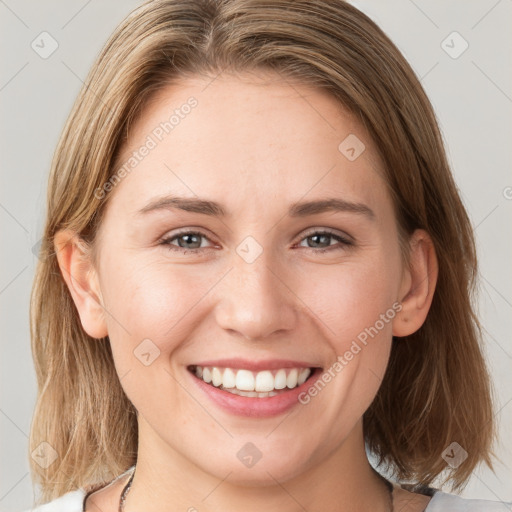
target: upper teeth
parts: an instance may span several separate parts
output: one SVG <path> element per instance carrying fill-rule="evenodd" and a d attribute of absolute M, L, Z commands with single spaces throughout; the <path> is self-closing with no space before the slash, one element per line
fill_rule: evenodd
<path fill-rule="evenodd" d="M 195 372 L 196 376 L 206 382 L 218 387 L 222 385 L 223 388 L 235 388 L 241 391 L 269 392 L 286 388 L 293 388 L 304 383 L 311 373 L 311 368 L 290 368 L 274 370 L 266 370 L 258 372 L 254 372 L 243 369 L 238 369 L 211 367 L 205 367 L 195 366 Z"/>

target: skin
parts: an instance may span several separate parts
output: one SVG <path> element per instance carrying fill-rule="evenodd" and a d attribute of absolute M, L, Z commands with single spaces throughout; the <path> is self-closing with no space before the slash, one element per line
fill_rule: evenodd
<path fill-rule="evenodd" d="M 118 163 L 123 164 L 156 127 L 193 95 L 199 103 L 109 194 L 107 211 L 99 231 L 97 266 L 71 231 L 60 231 L 55 240 L 59 263 L 87 333 L 96 339 L 108 335 L 121 385 L 138 411 L 139 443 L 136 475 L 124 508 L 128 512 L 190 509 L 217 511 L 242 509 L 248 511 L 389 510 L 386 486 L 371 470 L 363 447 L 362 416 L 377 392 L 388 361 L 393 336 L 405 336 L 417 330 L 427 317 L 437 277 L 437 261 L 429 235 L 418 229 L 409 240 L 410 264 L 406 267 L 400 251 L 396 219 L 375 146 L 362 125 L 326 93 L 303 85 L 287 83 L 274 74 L 244 74 L 211 78 L 189 77 L 160 91 L 147 106 L 135 124 Z M 198 389 L 187 370 L 187 364 L 232 356 L 261 361 L 276 358 L 300 360 L 327 369 L 350 348 L 352 341 L 398 301 L 403 307 L 311 402 L 276 417 L 256 419 L 234 415 L 219 408 Z M 229 215 L 223 218 L 173 209 L 136 214 L 153 199 L 166 194 L 192 198 L 196 196 L 220 202 Z M 374 219 L 360 213 L 327 211 L 298 218 L 287 215 L 292 202 L 334 197 L 366 205 L 374 212 Z M 124 478 L 90 496 L 87 511 L 116 512 Z M 395 488 L 395 510 L 423 511 L 430 498 Z M 348 134 L 354 134 L 366 145 L 362 155 L 350 162 L 337 148 Z M 252 236 L 264 251 L 253 263 L 246 262 L 235 250 L 246 236 Z M 132 352 L 148 337 L 161 352 L 149 366 L 142 365 Z M 249 441 L 263 454 L 251 469 L 241 463 L 236 453 Z M 311 234 L 327 229 L 353 241 L 350 246 L 333 237 L 311 240 Z M 175 238 L 180 228 L 203 232 L 205 238 Z M 171 246 L 160 243 L 163 236 L 173 240 Z M 200 244 L 200 253 L 189 252 Z"/>

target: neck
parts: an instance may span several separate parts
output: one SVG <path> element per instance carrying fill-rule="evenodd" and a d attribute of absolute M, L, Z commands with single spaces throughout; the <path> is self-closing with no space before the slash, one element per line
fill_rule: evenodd
<path fill-rule="evenodd" d="M 150 426 L 140 422 L 138 456 L 135 474 L 124 504 L 124 512 L 140 510 L 147 512 L 162 512 L 169 509 L 204 510 L 218 512 L 230 509 L 242 509 L 248 512 L 260 512 L 263 508 L 269 512 L 296 512 L 299 507 L 310 512 L 329 510 L 344 512 L 367 510 L 378 512 L 389 511 L 389 491 L 385 483 L 372 469 L 367 459 L 362 434 L 362 425 L 358 424 L 337 450 L 327 456 L 319 457 L 320 463 L 308 466 L 305 470 L 288 478 L 276 478 L 271 467 L 265 467 L 265 478 L 254 481 L 240 481 L 237 477 L 237 464 L 233 464 L 233 469 L 221 475 L 213 475 L 205 471 L 157 437 L 144 435 Z"/>

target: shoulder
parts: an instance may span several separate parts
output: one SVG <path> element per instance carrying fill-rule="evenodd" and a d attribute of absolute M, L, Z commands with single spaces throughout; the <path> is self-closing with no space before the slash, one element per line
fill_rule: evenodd
<path fill-rule="evenodd" d="M 26 512 L 82 512 L 83 504 L 83 500 L 86 494 L 84 489 L 76 489 L 78 490 L 71 491 L 48 503 L 39 506 L 25 511 Z"/>
<path fill-rule="evenodd" d="M 436 491 L 429 503 L 425 511 L 426 512 L 512 512 L 512 502 L 506 502 L 482 500 L 470 499 L 466 499 L 459 496 L 440 491 Z"/>

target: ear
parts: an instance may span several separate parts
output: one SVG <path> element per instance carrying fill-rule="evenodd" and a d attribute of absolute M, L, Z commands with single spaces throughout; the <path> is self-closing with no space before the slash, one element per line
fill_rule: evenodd
<path fill-rule="evenodd" d="M 94 338 L 102 338 L 108 335 L 104 312 L 103 302 L 97 273 L 90 260 L 90 253 L 89 246 L 75 233 L 69 230 L 59 230 L 54 237 L 54 247 L 60 269 L 78 311 L 82 325 L 87 334 Z"/>
<path fill-rule="evenodd" d="M 438 275 L 438 263 L 433 242 L 426 231 L 418 229 L 411 236 L 409 240 L 410 260 L 408 268 L 404 269 L 403 277 L 399 293 L 399 297 L 402 308 L 394 319 L 392 332 L 393 336 L 401 337 L 409 335 L 417 331 L 423 324 L 426 318 L 432 302 Z"/>

